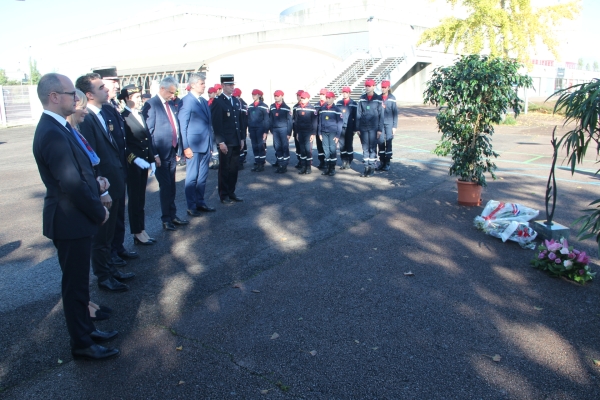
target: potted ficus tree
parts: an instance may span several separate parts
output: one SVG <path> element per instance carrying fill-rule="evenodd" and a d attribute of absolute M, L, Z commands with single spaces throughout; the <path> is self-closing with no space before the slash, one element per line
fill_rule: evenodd
<path fill-rule="evenodd" d="M 494 132 L 494 124 L 499 124 L 508 110 L 512 109 L 516 118 L 523 108 L 523 102 L 518 96 L 517 90 L 521 87 L 530 88 L 533 82 L 529 76 L 518 72 L 523 66 L 518 62 L 510 58 L 475 55 L 467 55 L 459 58 L 452 66 L 435 68 L 431 78 L 427 83 L 427 88 L 424 94 L 424 101 L 440 108 L 436 118 L 442 137 L 433 152 L 440 156 L 451 156 L 452 162 L 448 174 L 458 176 L 458 204 L 472 206 L 480 204 L 482 187 L 488 186 L 484 174 L 488 171 L 494 180 L 496 167 L 493 159 L 499 156 L 493 149 L 491 137 Z"/>

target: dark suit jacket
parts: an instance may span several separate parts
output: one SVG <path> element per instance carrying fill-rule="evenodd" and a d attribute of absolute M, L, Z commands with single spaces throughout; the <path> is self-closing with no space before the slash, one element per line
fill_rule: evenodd
<path fill-rule="evenodd" d="M 107 127 L 109 123 L 113 125 L 113 129 L 112 133 L 113 137 L 117 143 L 120 151 L 121 162 L 125 165 L 126 149 L 126 136 L 124 120 L 118 111 L 110 104 L 103 104 L 102 109 L 103 113 L 107 122 Z"/>
<path fill-rule="evenodd" d="M 100 201 L 98 184 L 95 177 L 93 168 L 88 157 L 79 144 L 72 133 L 50 116 L 46 114 L 42 114 L 34 135 L 33 146 L 33 151 L 40 175 L 47 191 L 44 199 L 43 218 L 43 235 L 51 239 L 64 240 L 85 238 L 96 234 L 105 216 L 105 210 Z"/>
<path fill-rule="evenodd" d="M 211 151 L 212 145 L 211 141 L 212 133 L 212 122 L 211 113 L 207 101 L 203 98 L 198 99 L 190 92 L 180 100 L 178 115 L 179 125 L 181 129 L 181 137 L 183 150 L 189 148 L 196 153 L 204 153 Z"/>
<path fill-rule="evenodd" d="M 113 135 L 114 141 L 111 141 L 108 133 L 104 130 L 98 117 L 91 109 L 88 109 L 89 113 L 85 117 L 84 121 L 79 124 L 81 134 L 85 137 L 100 159 L 100 163 L 97 167 L 98 175 L 105 177 L 109 180 L 110 185 L 109 192 L 112 198 L 120 198 L 125 195 L 126 170 L 122 160 L 124 159 L 123 150 L 117 143 L 117 135 Z M 117 132 L 121 128 L 115 123 L 113 126 L 113 132 Z"/>
<path fill-rule="evenodd" d="M 162 98 L 157 94 L 146 102 L 143 107 L 142 114 L 147 126 L 149 132 L 152 138 L 154 147 L 162 161 L 168 159 L 172 147 L 172 128 L 164 106 L 161 102 Z M 177 110 L 170 101 L 168 103 L 173 114 L 174 123 L 178 125 Z"/>
<path fill-rule="evenodd" d="M 229 146 L 240 146 L 241 140 L 243 139 L 241 133 L 241 106 L 239 100 L 232 96 L 233 103 L 223 94 L 222 94 L 214 99 L 211 108 L 213 127 L 215 138 L 217 144 L 224 142 Z"/>
<path fill-rule="evenodd" d="M 150 163 L 154 162 L 154 156 L 157 154 L 152 143 L 152 139 L 144 123 L 143 124 L 132 114 L 130 110 L 125 109 L 121 114 L 125 122 L 126 152 L 126 160 L 130 165 L 136 157 L 138 157 Z"/>

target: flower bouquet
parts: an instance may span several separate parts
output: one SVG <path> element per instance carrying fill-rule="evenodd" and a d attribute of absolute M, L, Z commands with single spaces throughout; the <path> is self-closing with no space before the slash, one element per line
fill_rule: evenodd
<path fill-rule="evenodd" d="M 538 216 L 539 211 L 534 209 L 529 208 L 516 203 L 507 203 L 490 200 L 486 205 L 481 215 L 475 218 L 474 223 L 477 228 L 484 231 L 488 235 L 502 239 L 503 243 L 509 240 L 519 243 L 522 247 L 534 250 L 536 245 L 533 242 L 537 234 L 529 225 L 528 221 Z"/>
<path fill-rule="evenodd" d="M 535 258 L 529 262 L 536 268 L 544 270 L 553 276 L 563 276 L 574 281 L 582 284 L 593 279 L 596 273 L 591 272 L 588 265 L 589 261 L 589 257 L 584 251 L 580 251 L 568 245 L 567 240 L 563 238 L 559 242 L 552 240 L 545 240 L 543 244 L 538 247 L 539 252 Z"/>

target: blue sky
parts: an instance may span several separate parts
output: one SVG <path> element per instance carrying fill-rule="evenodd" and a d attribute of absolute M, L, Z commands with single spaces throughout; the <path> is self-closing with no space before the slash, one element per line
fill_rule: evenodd
<path fill-rule="evenodd" d="M 0 68 L 13 71 L 19 68 L 27 69 L 27 61 L 30 56 L 38 61 L 39 68 L 42 73 L 49 72 L 50 66 L 44 64 L 44 52 L 54 44 L 81 36 L 91 29 L 99 29 L 106 24 L 127 20 L 128 16 L 134 15 L 142 11 L 166 6 L 187 5 L 228 8 L 277 15 L 284 9 L 302 1 L 242 0 L 230 0 L 225 3 L 203 0 L 173 0 L 169 2 L 162 0 L 103 0 L 95 3 L 78 0 L 2 0 L 0 7 L 1 22 L 0 27 L 0 42 L 2 46 L 0 53 Z M 576 43 L 569 43 L 569 48 L 573 49 L 573 54 L 565 56 L 566 61 L 575 61 L 582 56 L 587 62 L 600 61 L 600 48 L 597 44 L 598 34 L 597 26 L 600 19 L 600 0 L 583 0 L 583 9 L 581 23 L 583 37 Z"/>

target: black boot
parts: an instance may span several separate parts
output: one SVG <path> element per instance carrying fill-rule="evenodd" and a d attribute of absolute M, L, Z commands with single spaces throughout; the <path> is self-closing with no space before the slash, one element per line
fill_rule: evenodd
<path fill-rule="evenodd" d="M 336 161 L 330 161 L 330 166 L 328 174 L 330 176 L 334 176 L 336 172 L 335 171 Z"/>
<path fill-rule="evenodd" d="M 302 161 L 301 159 L 300 163 L 302 164 L 299 172 L 297 173 L 300 174 L 306 174 L 308 162 L 306 161 Z"/>
<path fill-rule="evenodd" d="M 369 175 L 369 168 L 370 167 L 366 166 L 365 165 L 364 170 L 360 175 L 362 177 L 368 177 Z"/>
<path fill-rule="evenodd" d="M 321 174 L 322 175 L 329 175 L 330 167 L 329 161 L 328 163 L 327 161 L 324 166 L 323 171 Z"/>
<path fill-rule="evenodd" d="M 281 166 L 279 172 L 279 173 L 283 174 L 287 172 L 287 166 Z"/>
<path fill-rule="evenodd" d="M 387 159 L 383 171 L 389 171 L 390 169 L 390 159 Z"/>
<path fill-rule="evenodd" d="M 317 169 L 321 170 L 326 168 L 326 165 L 324 160 L 324 156 L 318 156 L 319 162 L 319 166 L 318 164 Z"/>
<path fill-rule="evenodd" d="M 385 158 L 381 156 L 378 167 L 375 169 L 378 171 L 382 171 L 385 167 Z"/>
<path fill-rule="evenodd" d="M 312 172 L 311 168 L 312 162 L 313 161 L 307 161 L 306 174 L 311 174 Z"/>
<path fill-rule="evenodd" d="M 295 167 L 296 169 L 300 169 L 302 168 L 302 164 L 303 164 L 301 159 L 298 159 L 298 162 L 296 166 Z"/>
<path fill-rule="evenodd" d="M 369 167 L 369 176 L 374 176 L 375 174 L 375 168 L 373 167 Z"/>
<path fill-rule="evenodd" d="M 254 165 L 252 169 L 250 170 L 253 172 L 257 172 L 258 170 L 258 164 L 256 163 L 254 163 Z"/>
<path fill-rule="evenodd" d="M 258 165 L 257 173 L 258 172 L 263 172 L 264 170 L 264 163 L 262 163 Z"/>

